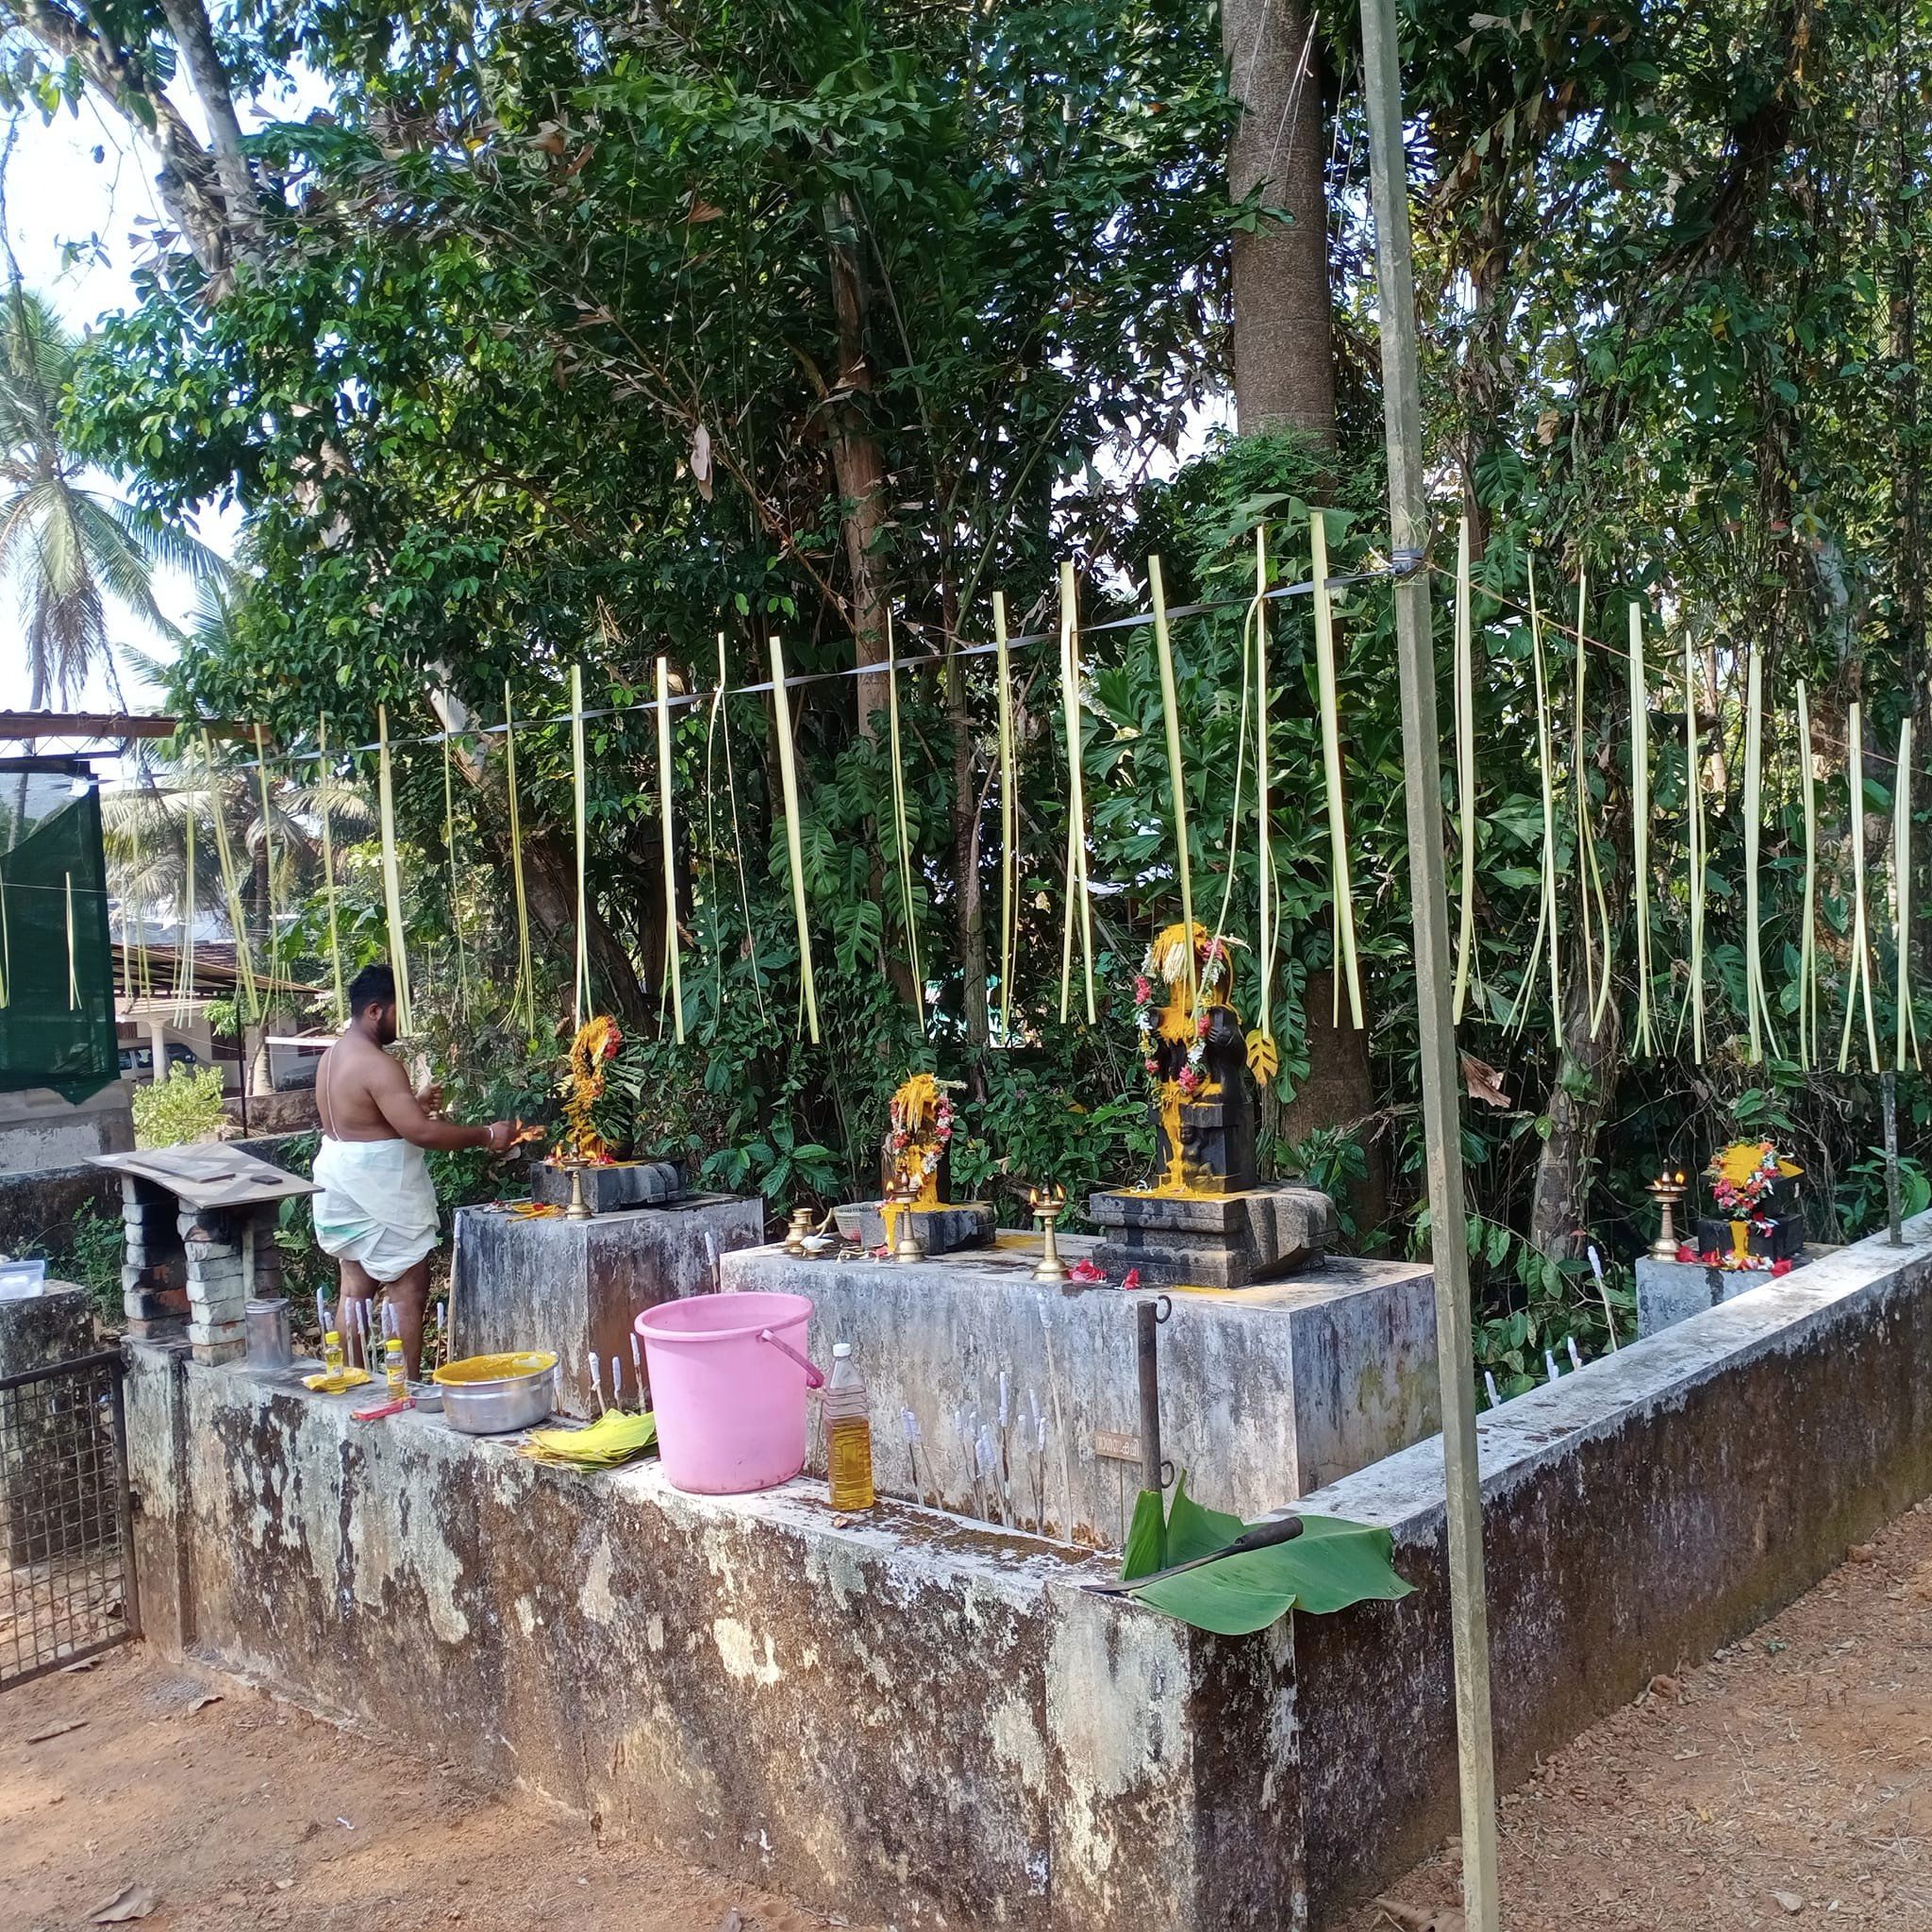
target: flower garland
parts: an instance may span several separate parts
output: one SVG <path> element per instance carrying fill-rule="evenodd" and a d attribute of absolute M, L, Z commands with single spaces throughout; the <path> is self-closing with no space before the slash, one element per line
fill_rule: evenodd
<path fill-rule="evenodd" d="M 1769 1140 L 1756 1143 L 1739 1142 L 1714 1156 L 1706 1172 L 1710 1180 L 1712 1196 L 1717 1205 L 1733 1219 L 1757 1220 L 1756 1211 L 1765 1195 L 1782 1176 L 1782 1164 L 1774 1144 Z"/>
<path fill-rule="evenodd" d="M 930 1076 L 915 1076 L 895 1094 L 891 1104 L 891 1130 L 887 1146 L 900 1171 L 905 1173 L 905 1158 L 909 1152 L 916 1156 L 916 1172 L 922 1184 L 935 1174 L 954 1133 L 954 1109 L 948 1096 Z M 931 1122 L 930 1130 L 922 1130 L 922 1124 L 929 1109 Z"/>
<path fill-rule="evenodd" d="M 1150 1078 L 1158 1083 L 1161 1070 L 1155 1044 L 1157 1019 L 1155 1006 L 1157 979 L 1171 989 L 1185 977 L 1187 939 L 1179 927 L 1173 927 L 1148 947 L 1135 983 L 1135 1019 L 1143 1066 Z M 1206 1008 L 1211 995 L 1224 984 L 1228 970 L 1227 943 L 1220 937 L 1207 938 L 1197 926 L 1193 947 L 1197 988 L 1194 1032 L 1177 1084 L 1190 1096 L 1202 1085 L 1205 1053 L 1212 1020 Z"/>
<path fill-rule="evenodd" d="M 584 1024 L 575 1035 L 568 1054 L 568 1072 L 560 1088 L 567 1130 L 551 1158 L 561 1160 L 578 1159 L 591 1164 L 609 1164 L 611 1153 L 594 1127 L 593 1107 L 605 1091 L 605 1067 L 624 1044 L 624 1037 L 616 1022 L 608 1015 L 597 1015 Z"/>

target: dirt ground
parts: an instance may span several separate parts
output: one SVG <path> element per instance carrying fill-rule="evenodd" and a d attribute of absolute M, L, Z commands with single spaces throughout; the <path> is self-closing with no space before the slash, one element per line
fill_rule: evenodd
<path fill-rule="evenodd" d="M 485 1790 L 419 1755 L 388 1749 L 222 1677 L 162 1668 L 137 1644 L 108 1654 L 87 1673 L 52 1675 L 0 1693 L 0 1929 L 69 1932 L 133 1885 L 155 1900 L 143 1932 L 253 1927 L 365 1932 L 458 1926 L 469 1932 L 524 1932 L 545 1924 L 591 1932 L 808 1932 L 844 1923 L 632 1844 L 601 1842 L 585 1822 L 517 1794 Z M 33 1743 L 34 1735 L 77 1720 L 79 1727 Z"/>
<path fill-rule="evenodd" d="M 1508 1932 L 1619 1932 L 1637 1927 L 1703 1932 L 1815 1924 L 1925 1932 L 1932 1924 L 1932 1501 L 1901 1519 L 1779 1617 L 1707 1663 L 1658 1679 L 1639 1705 L 1615 1713 L 1542 1765 L 1527 1786 L 1505 1799 L 1501 1822 L 1501 1895 Z M 1346 1932 L 1421 1927 L 1460 1893 L 1454 1842 L 1388 1892 L 1391 1910 L 1368 1910 L 1347 1921 Z"/>
<path fill-rule="evenodd" d="M 600 1842 L 585 1824 L 517 1795 L 479 1789 L 424 1758 L 352 1735 L 225 1679 L 160 1668 L 137 1646 L 0 1695 L 0 1927 L 68 1932 L 132 1885 L 153 1894 L 152 1928 L 519 1928 L 563 1922 L 583 1932 L 800 1932 L 844 1923 L 628 1844 Z M 1811 1920 L 1873 1928 L 1932 1927 L 1932 1503 L 1899 1521 L 1788 1612 L 1707 1663 L 1675 1673 L 1550 1760 L 1503 1808 L 1503 1895 L 1509 1932 L 1773 1927 Z M 1357 1913 L 1340 1932 L 1426 1925 L 1457 1893 L 1453 1845 L 1390 1890 L 1390 1910 Z"/>

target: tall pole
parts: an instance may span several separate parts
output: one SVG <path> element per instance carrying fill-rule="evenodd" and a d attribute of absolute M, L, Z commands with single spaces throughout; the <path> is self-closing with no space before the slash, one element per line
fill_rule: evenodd
<path fill-rule="evenodd" d="M 1455 1031 L 1429 581 L 1424 565 L 1427 533 L 1413 281 L 1395 0 L 1362 0 L 1361 24 L 1373 194 L 1393 561 L 1401 571 L 1393 594 L 1405 745 L 1405 775 L 1423 1099 L 1445 1468 L 1446 1526 L 1461 1807 L 1464 1905 L 1471 1932 L 1496 1932 L 1500 1924 L 1488 1638 Z"/>

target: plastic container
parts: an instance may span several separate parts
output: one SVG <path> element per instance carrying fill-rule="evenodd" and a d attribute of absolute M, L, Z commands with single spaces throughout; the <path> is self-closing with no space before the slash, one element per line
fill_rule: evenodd
<path fill-rule="evenodd" d="M 647 1309 L 634 1323 L 643 1344 L 664 1472 L 673 1486 L 692 1493 L 732 1494 L 775 1487 L 800 1474 L 807 1455 L 808 1390 L 824 1380 L 802 1354 L 813 1304 L 803 1296 L 774 1292 L 706 1293 Z"/>
<path fill-rule="evenodd" d="M 875 1501 L 871 1443 L 869 1396 L 849 1343 L 840 1342 L 834 1345 L 834 1366 L 823 1398 L 829 1502 L 836 1511 L 858 1511 L 872 1508 Z"/>
<path fill-rule="evenodd" d="M 399 1339 L 391 1338 L 385 1342 L 384 1357 L 384 1370 L 388 1396 L 391 1401 L 408 1401 L 408 1394 L 402 1345 Z"/>

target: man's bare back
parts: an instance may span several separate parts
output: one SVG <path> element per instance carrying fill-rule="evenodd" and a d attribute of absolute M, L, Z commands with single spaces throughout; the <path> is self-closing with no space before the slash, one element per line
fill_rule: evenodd
<path fill-rule="evenodd" d="M 351 1018 L 318 1067 L 316 1096 L 325 1139 L 314 1168 L 319 1189 L 314 1204 L 317 1239 L 341 1263 L 344 1302 L 365 1306 L 380 1291 L 393 1309 L 406 1363 L 411 1374 L 419 1368 L 430 1256 L 439 1236 L 436 1193 L 417 1151 L 486 1147 L 497 1155 L 509 1150 L 519 1130 L 511 1120 L 467 1126 L 441 1118 L 440 1089 L 413 1092 L 404 1069 L 386 1049 L 397 1040 L 394 981 L 387 968 L 365 968 L 350 988 Z M 375 1150 L 400 1141 L 393 1159 Z"/>

